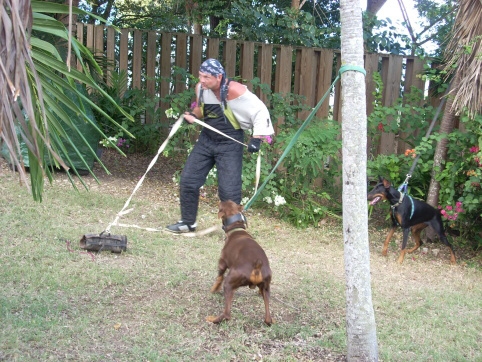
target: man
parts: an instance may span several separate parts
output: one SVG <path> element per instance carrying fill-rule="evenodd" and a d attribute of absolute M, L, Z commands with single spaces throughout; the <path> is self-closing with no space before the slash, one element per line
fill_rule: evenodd
<path fill-rule="evenodd" d="M 252 129 L 252 137 L 248 145 L 248 152 L 259 152 L 262 137 L 272 135 L 274 131 L 268 109 L 260 99 L 242 84 L 235 81 L 228 80 L 223 67 L 217 59 L 208 59 L 201 64 L 199 72 L 199 82 L 196 86 L 196 105 L 192 111 L 185 113 L 184 118 L 188 123 L 193 123 L 195 118 L 202 119 L 205 123 L 242 143 L 244 139 L 244 129 Z M 180 186 L 181 221 L 167 226 L 167 230 L 174 233 L 192 232 L 196 230 L 196 220 L 198 209 L 200 188 L 204 185 L 209 171 L 216 165 L 218 180 L 218 195 L 221 201 L 231 200 L 239 204 L 241 202 L 243 145 L 207 128 L 203 128 L 197 141 L 187 160 L 181 175 Z"/>

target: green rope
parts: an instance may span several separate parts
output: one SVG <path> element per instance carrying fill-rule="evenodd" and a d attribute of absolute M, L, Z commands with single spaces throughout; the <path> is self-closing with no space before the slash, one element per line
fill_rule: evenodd
<path fill-rule="evenodd" d="M 312 110 L 306 119 L 298 130 L 293 137 L 271 172 L 269 174 L 253 196 L 244 206 L 244 210 L 249 209 L 252 204 L 256 199 L 269 181 L 274 173 L 274 172 L 282 162 L 296 142 L 300 135 L 314 117 L 317 112 L 323 103 L 330 93 L 336 83 L 340 78 L 342 73 L 349 71 L 357 71 L 362 73 L 366 75 L 365 69 L 361 67 L 353 65 L 345 65 L 340 68 L 337 76 L 331 85 L 315 107 Z"/>

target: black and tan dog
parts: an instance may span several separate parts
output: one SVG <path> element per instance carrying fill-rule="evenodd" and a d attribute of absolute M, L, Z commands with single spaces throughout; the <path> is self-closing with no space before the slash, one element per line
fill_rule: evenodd
<path fill-rule="evenodd" d="M 451 258 L 451 263 L 455 265 L 456 259 L 452 245 L 449 242 L 445 234 L 442 222 L 440 211 L 420 200 L 415 199 L 408 195 L 402 193 L 394 188 L 389 181 L 383 178 L 379 177 L 379 181 L 375 187 L 368 193 L 367 198 L 370 202 L 370 205 L 374 205 L 380 201 L 384 200 L 388 200 L 391 206 L 391 214 L 392 226 L 385 240 L 382 251 L 382 255 L 386 256 L 389 242 L 395 231 L 398 225 L 403 229 L 403 238 L 400 256 L 397 262 L 402 263 L 406 252 L 411 253 L 418 249 L 423 243 L 420 238 L 421 231 L 428 226 L 432 227 L 438 235 L 441 241 L 450 248 Z M 406 250 L 408 237 L 411 230 L 415 245 L 412 249 Z"/>
<path fill-rule="evenodd" d="M 264 321 L 268 326 L 273 323 L 269 308 L 270 286 L 272 275 L 268 259 L 264 251 L 261 247 L 246 230 L 246 219 L 242 213 L 243 207 L 229 200 L 220 203 L 219 208 L 218 217 L 222 219 L 223 224 L 223 228 L 226 234 L 225 244 L 222 250 L 218 265 L 218 276 L 214 284 L 211 289 L 212 293 L 218 291 L 224 280 L 224 293 L 225 305 L 223 313 L 218 316 L 210 316 L 206 318 L 208 322 L 218 323 L 231 318 L 231 307 L 235 290 L 242 286 L 249 286 L 252 290 L 257 286 L 264 300 L 265 310 L 265 316 Z M 229 270 L 226 276 L 223 276 L 228 268 Z"/>

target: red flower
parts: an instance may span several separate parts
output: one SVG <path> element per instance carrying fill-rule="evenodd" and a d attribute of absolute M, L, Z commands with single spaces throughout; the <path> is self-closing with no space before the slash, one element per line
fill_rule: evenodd
<path fill-rule="evenodd" d="M 382 123 L 381 122 L 377 125 L 379 126 L 377 127 L 379 131 L 384 131 L 384 127 Z"/>

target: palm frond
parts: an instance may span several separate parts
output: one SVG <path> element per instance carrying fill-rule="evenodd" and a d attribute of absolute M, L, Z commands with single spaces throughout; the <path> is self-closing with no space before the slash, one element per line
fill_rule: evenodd
<path fill-rule="evenodd" d="M 69 145 L 77 154 L 82 162 L 87 166 L 79 147 L 71 141 L 71 137 L 79 138 L 102 166 L 96 154 L 72 119 L 72 115 L 83 123 L 90 123 L 100 136 L 106 137 L 85 111 L 85 105 L 95 108 L 116 126 L 121 127 L 112 118 L 96 106 L 81 89 L 89 88 L 104 95 L 127 119 L 133 120 L 95 81 L 90 72 L 101 72 L 101 68 L 97 63 L 89 50 L 70 35 L 64 24 L 51 17 L 51 13 L 86 13 L 78 9 L 72 9 L 65 5 L 33 0 L 1 0 L 0 5 L 0 91 L 0 139 L 5 145 L 8 151 L 11 163 L 16 167 L 23 182 L 28 186 L 21 147 L 22 143 L 28 148 L 28 162 L 32 195 L 35 200 L 41 200 L 45 175 L 51 180 L 53 175 L 48 166 L 61 167 L 68 172 L 72 171 L 79 176 L 77 171 L 70 161 L 65 145 Z M 56 46 L 32 35 L 32 30 L 60 39 L 69 45 L 82 67 L 82 71 L 70 68 L 68 60 L 62 58 Z"/>
<path fill-rule="evenodd" d="M 478 113 L 482 113 L 482 23 L 482 0 L 461 0 L 459 6 L 455 21 L 452 37 L 446 49 L 446 68 L 449 74 L 458 73 L 460 77 L 460 82 L 459 86 L 451 92 L 454 99 L 452 107 L 455 113 L 459 113 L 466 109 L 471 115 Z"/>

